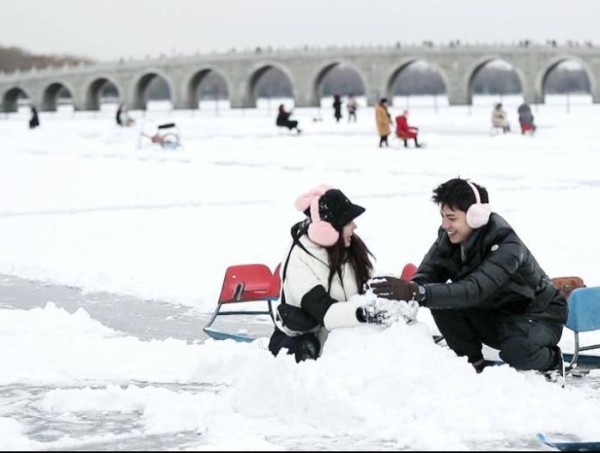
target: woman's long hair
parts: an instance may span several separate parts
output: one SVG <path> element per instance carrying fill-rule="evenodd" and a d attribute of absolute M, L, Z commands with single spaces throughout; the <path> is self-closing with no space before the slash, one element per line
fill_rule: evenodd
<path fill-rule="evenodd" d="M 358 235 L 353 234 L 349 248 L 345 246 L 343 235 L 341 233 L 335 245 L 326 248 L 329 257 L 330 265 L 330 270 L 328 278 L 328 286 L 330 287 L 334 276 L 336 273 L 341 277 L 341 273 L 342 265 L 348 261 L 355 271 L 357 285 L 359 294 L 364 294 L 364 284 L 368 281 L 372 274 L 373 268 L 373 264 L 370 257 L 375 258 L 364 242 Z"/>
<path fill-rule="evenodd" d="M 330 271 L 328 278 L 328 287 L 330 287 L 334 276 L 338 273 L 341 281 L 341 270 L 344 263 L 349 262 L 355 272 L 357 286 L 359 294 L 364 294 L 364 284 L 371 278 L 373 269 L 373 264 L 370 257 L 375 258 L 362 239 L 356 234 L 352 235 L 350 246 L 346 248 L 343 236 L 341 230 L 337 241 L 334 245 L 325 248 L 328 254 Z M 310 218 L 303 221 L 299 222 L 292 227 L 291 232 L 292 236 L 296 241 L 302 235 L 307 234 L 310 223 Z"/>

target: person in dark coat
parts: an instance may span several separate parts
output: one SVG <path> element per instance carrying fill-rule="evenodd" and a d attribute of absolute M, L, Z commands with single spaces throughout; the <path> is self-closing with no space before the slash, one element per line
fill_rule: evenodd
<path fill-rule="evenodd" d="M 276 119 L 276 125 L 280 127 L 287 127 L 289 130 L 296 129 L 298 134 L 302 132 L 298 127 L 298 121 L 294 120 L 290 120 L 291 112 L 287 112 L 283 104 L 280 104 L 278 110 L 278 115 Z"/>
<path fill-rule="evenodd" d="M 529 105 L 524 103 L 518 107 L 518 112 L 522 135 L 527 132 L 534 133 L 536 129 L 534 122 L 534 118 Z"/>
<path fill-rule="evenodd" d="M 31 106 L 31 117 L 29 121 L 29 129 L 33 129 L 39 126 L 41 124 L 40 123 L 36 106 Z"/>
<path fill-rule="evenodd" d="M 121 116 L 123 112 L 123 105 L 121 104 L 119 104 L 118 109 L 117 108 L 115 119 L 118 126 L 123 126 L 123 122 Z"/>
<path fill-rule="evenodd" d="M 339 121 L 342 117 L 342 112 L 341 114 L 342 107 L 342 103 L 341 98 L 339 94 L 335 94 L 334 97 L 333 105 L 334 111 L 334 117 L 336 120 L 336 122 L 340 122 Z"/>
<path fill-rule="evenodd" d="M 127 127 L 132 126 L 135 122 L 129 115 L 126 106 L 123 104 L 119 104 L 116 114 L 115 118 L 117 125 L 123 127 Z"/>
<path fill-rule="evenodd" d="M 488 364 L 482 356 L 482 344 L 499 350 L 500 358 L 514 368 L 522 370 L 560 370 L 565 365 L 558 345 L 568 314 L 568 307 L 565 297 L 552 283 L 532 254 L 505 219 L 490 210 L 487 189 L 464 179 L 456 178 L 443 183 L 433 191 L 433 201 L 441 207 L 442 222 L 438 236 L 410 281 L 385 276 L 383 282 L 371 284 L 374 293 L 381 297 L 400 300 L 417 300 L 421 306 L 430 308 L 437 326 L 451 349 L 459 356 L 466 356 L 478 373 Z"/>

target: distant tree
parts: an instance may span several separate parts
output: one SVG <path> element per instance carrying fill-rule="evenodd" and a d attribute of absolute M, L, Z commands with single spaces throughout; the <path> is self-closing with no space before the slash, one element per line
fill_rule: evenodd
<path fill-rule="evenodd" d="M 0 71 L 9 72 L 17 70 L 27 70 L 33 67 L 40 68 L 51 66 L 61 66 L 65 64 L 69 64 L 73 65 L 81 63 L 90 64 L 96 62 L 89 58 L 67 55 L 47 55 L 33 54 L 19 47 L 5 47 L 0 45 Z"/>

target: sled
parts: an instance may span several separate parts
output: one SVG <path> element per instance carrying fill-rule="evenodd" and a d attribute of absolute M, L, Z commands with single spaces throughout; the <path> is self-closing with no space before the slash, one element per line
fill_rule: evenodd
<path fill-rule="evenodd" d="M 262 264 L 244 264 L 230 266 L 226 270 L 222 287 L 216 308 L 203 331 L 212 338 L 219 340 L 231 339 L 241 342 L 250 342 L 256 339 L 248 335 L 228 332 L 212 327 L 219 316 L 246 316 L 269 315 L 274 324 L 273 301 L 279 300 L 281 287 L 280 270 L 281 263 L 277 265 L 273 273 L 268 266 Z M 238 309 L 230 310 L 225 308 L 237 303 L 255 302 L 263 305 L 262 309 L 244 310 Z"/>
<path fill-rule="evenodd" d="M 554 441 L 549 439 L 542 433 L 538 433 L 537 437 L 541 442 L 550 447 L 556 449 L 560 451 L 600 451 L 600 441 Z"/>
<path fill-rule="evenodd" d="M 138 148 L 142 148 L 142 139 L 146 139 L 153 144 L 157 144 L 164 149 L 175 149 L 181 146 L 180 132 L 176 123 L 170 122 L 172 123 L 165 123 L 157 125 L 155 132 L 151 133 L 146 132 L 143 127 L 140 131 L 140 134 L 138 140 Z"/>

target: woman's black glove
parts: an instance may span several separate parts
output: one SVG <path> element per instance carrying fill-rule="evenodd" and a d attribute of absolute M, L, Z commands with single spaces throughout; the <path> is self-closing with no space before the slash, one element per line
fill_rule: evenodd
<path fill-rule="evenodd" d="M 372 289 L 374 294 L 378 297 L 388 299 L 409 301 L 414 299 L 421 303 L 424 299 L 424 294 L 420 294 L 418 285 L 412 282 L 393 277 L 386 276 L 382 277 L 376 277 L 372 280 L 381 280 L 379 281 L 371 281 L 369 285 Z"/>

